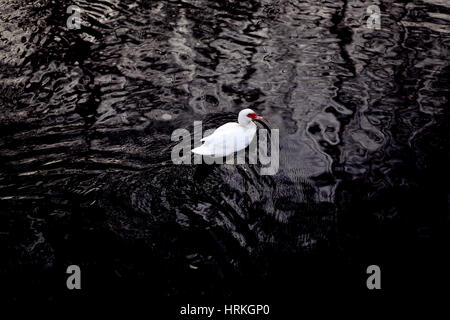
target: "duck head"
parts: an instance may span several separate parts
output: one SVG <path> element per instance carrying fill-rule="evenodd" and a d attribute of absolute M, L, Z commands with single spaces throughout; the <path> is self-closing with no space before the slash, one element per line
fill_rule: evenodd
<path fill-rule="evenodd" d="M 253 120 L 262 120 L 263 118 L 259 116 L 251 109 L 243 109 L 243 110 L 239 112 L 238 119 L 238 123 L 245 126 L 251 122 Z"/>

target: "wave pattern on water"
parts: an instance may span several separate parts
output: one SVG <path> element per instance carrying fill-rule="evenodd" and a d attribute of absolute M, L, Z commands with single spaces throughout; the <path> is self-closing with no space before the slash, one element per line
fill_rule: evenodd
<path fill-rule="evenodd" d="M 103 268 L 110 271 L 114 283 L 123 278 L 137 286 L 153 283 L 165 295 L 215 295 L 220 297 L 236 295 L 243 281 L 257 287 L 260 279 L 276 282 L 287 263 L 286 278 L 298 269 L 309 272 L 317 267 L 312 257 L 321 256 L 321 262 L 348 266 L 349 261 L 365 264 L 368 250 L 384 261 L 391 259 L 399 237 L 429 239 L 448 227 L 448 213 L 429 217 L 408 215 L 417 207 L 429 211 L 423 201 L 440 213 L 440 200 L 448 196 L 432 181 L 448 175 L 448 127 L 450 8 L 446 0 L 380 1 L 381 30 L 367 29 L 367 2 L 357 0 L 327 1 L 250 0 L 140 1 L 113 0 L 91 1 L 28 1 L 10 0 L 0 3 L 0 186 L 2 250 L 8 253 L 8 266 L 19 265 L 12 279 L 20 278 L 32 266 L 46 276 L 36 282 L 39 289 L 51 278 L 51 297 L 60 289 L 50 273 L 76 261 L 96 274 Z M 237 112 L 245 107 L 255 109 L 280 130 L 280 170 L 276 176 L 259 176 L 252 165 L 235 166 L 175 165 L 170 162 L 171 134 L 177 127 L 192 130 L 194 120 L 203 120 L 205 129 L 216 127 L 226 120 L 233 121 Z M 66 29 L 67 6 L 75 4 L 81 8 L 81 30 Z M 410 218 L 411 222 L 397 236 L 391 226 Z M 163 280 L 154 278 L 153 272 L 164 274 Z M 222 289 L 213 286 L 229 279 Z M 109 281 L 102 277 L 98 288 Z"/>

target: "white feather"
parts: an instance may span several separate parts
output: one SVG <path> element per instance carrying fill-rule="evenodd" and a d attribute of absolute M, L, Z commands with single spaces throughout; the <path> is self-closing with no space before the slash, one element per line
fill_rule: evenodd
<path fill-rule="evenodd" d="M 244 124 L 238 123 L 227 123 L 216 129 L 211 135 L 202 139 L 203 145 L 192 150 L 193 153 L 215 157 L 224 157 L 238 151 L 246 148 L 254 138 L 257 128 L 253 122 L 249 121 Z"/>

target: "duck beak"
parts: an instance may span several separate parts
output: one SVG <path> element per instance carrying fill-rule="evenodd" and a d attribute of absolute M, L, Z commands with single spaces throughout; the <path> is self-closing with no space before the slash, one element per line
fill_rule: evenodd
<path fill-rule="evenodd" d="M 253 120 L 262 120 L 263 118 L 259 116 L 255 113 L 251 113 L 246 116 L 250 118 Z"/>

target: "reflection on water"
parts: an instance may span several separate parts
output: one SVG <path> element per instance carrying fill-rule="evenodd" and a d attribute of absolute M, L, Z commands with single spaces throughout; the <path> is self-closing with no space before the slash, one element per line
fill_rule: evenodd
<path fill-rule="evenodd" d="M 448 176 L 448 85 L 449 81 L 450 5 L 444 0 L 380 1 L 381 30 L 368 29 L 366 25 L 368 4 L 364 1 L 289 1 L 285 0 L 217 1 L 32 1 L 6 0 L 0 6 L 0 155 L 1 247 L 8 258 L 0 273 L 10 275 L 8 284 L 19 289 L 32 279 L 36 291 L 47 287 L 52 298 L 59 289 L 57 273 L 74 262 L 96 276 L 92 291 L 109 286 L 144 286 L 151 283 L 157 296 L 237 296 L 244 283 L 277 282 L 280 269 L 286 279 L 313 270 L 324 263 L 352 269 L 374 259 L 388 264 L 410 259 L 413 251 L 435 260 L 426 248 L 444 248 L 448 223 L 448 189 L 439 188 L 436 181 Z M 243 108 L 252 108 L 280 129 L 280 170 L 276 176 L 261 176 L 250 166 L 176 166 L 170 162 L 171 134 L 177 128 L 191 128 L 194 120 L 203 120 L 207 130 L 230 120 Z M 67 30 L 67 6 L 74 4 L 81 8 L 81 29 Z"/>

